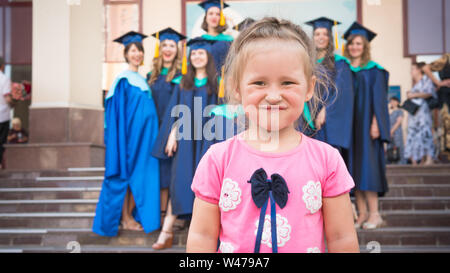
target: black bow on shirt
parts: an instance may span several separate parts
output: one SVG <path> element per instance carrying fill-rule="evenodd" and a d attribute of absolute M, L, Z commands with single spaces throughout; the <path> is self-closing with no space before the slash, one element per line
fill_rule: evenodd
<path fill-rule="evenodd" d="M 284 179 L 281 175 L 277 174 L 271 174 L 271 180 L 267 180 L 267 175 L 264 169 L 260 168 L 254 172 L 250 179 L 247 183 L 251 183 L 251 188 L 252 198 L 257 207 L 261 208 L 268 199 L 269 197 L 269 192 L 272 191 L 273 198 L 280 208 L 284 208 L 286 204 L 288 199 L 288 195 L 289 191 L 286 183 Z"/>

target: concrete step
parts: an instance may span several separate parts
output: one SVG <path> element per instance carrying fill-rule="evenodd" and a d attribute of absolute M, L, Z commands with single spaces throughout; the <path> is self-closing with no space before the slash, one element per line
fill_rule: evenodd
<path fill-rule="evenodd" d="M 450 211 L 448 210 L 408 210 L 393 210 L 391 211 L 380 211 L 381 216 L 385 222 L 386 227 L 450 227 Z"/>
<path fill-rule="evenodd" d="M 387 174 L 386 177 L 387 177 L 388 185 L 399 184 L 450 184 L 450 173 L 416 173 L 401 173 Z"/>
<path fill-rule="evenodd" d="M 98 199 L 100 193 L 101 187 L 48 187 L 50 188 L 42 187 L 35 187 L 33 188 L 0 188 L 0 200 L 16 200 L 20 199 L 31 200 L 58 199 Z"/>
<path fill-rule="evenodd" d="M 446 246 L 420 246 L 422 245 L 416 246 L 399 246 L 381 245 L 379 251 L 374 253 L 450 253 L 450 245 Z M 361 253 L 373 253 L 371 252 L 375 250 L 371 247 L 368 248 L 366 245 L 361 245 L 360 248 Z"/>
<path fill-rule="evenodd" d="M 60 212 L 56 213 L 52 212 L 53 213 L 0 213 L 0 227 L 9 228 L 91 228 L 95 213 L 83 213 L 79 212 L 65 213 Z M 450 227 L 450 210 L 395 210 L 393 211 L 382 211 L 380 212 L 385 222 L 387 227 Z"/>
<path fill-rule="evenodd" d="M 2 228 L 0 231 L 0 248 L 11 247 L 20 245 L 25 246 L 59 247 L 64 248 L 71 242 L 75 242 L 82 247 L 98 246 L 111 247 L 128 247 L 133 246 L 146 247 L 151 249 L 151 245 L 156 242 L 159 232 L 157 231 L 147 234 L 143 232 L 133 231 L 126 231 L 120 230 L 118 236 L 114 237 L 108 237 L 100 236 L 92 232 L 90 228 L 69 228 L 35 229 L 25 228 L 27 229 L 14 228 L 8 229 Z M 185 247 L 187 239 L 187 229 L 174 233 L 173 247 L 178 248 Z"/>
<path fill-rule="evenodd" d="M 379 209 L 387 211 L 394 210 L 450 210 L 450 197 L 416 197 L 379 197 Z M 354 203 L 355 199 L 356 198 L 352 197 L 351 199 Z"/>
<path fill-rule="evenodd" d="M 95 180 L 93 179 L 82 180 L 50 181 L 39 181 L 35 179 L 0 179 L 0 188 L 20 188 L 43 187 L 48 187 L 46 188 L 53 187 L 101 187 L 103 180 L 103 176 L 102 179 Z"/>
<path fill-rule="evenodd" d="M 11 213 L 18 212 L 16 213 L 37 212 L 95 212 L 96 207 L 98 200 L 96 199 L 75 199 L 51 200 L 0 200 L 0 213 Z"/>
<path fill-rule="evenodd" d="M 0 213 L 0 227 L 5 228 L 31 228 L 35 229 L 58 228 L 92 228 L 93 219 L 96 213 L 76 213 L 70 212 L 72 213 Z"/>
<path fill-rule="evenodd" d="M 397 184 L 389 185 L 389 190 L 385 196 L 388 197 L 408 197 L 412 196 L 423 197 L 450 197 L 450 183 L 448 184 Z"/>
<path fill-rule="evenodd" d="M 95 212 L 98 199 L 46 199 L 44 200 L 0 200 L 0 213 L 8 213 L 45 212 Z M 386 211 L 395 210 L 450 210 L 450 197 L 381 197 L 379 200 L 379 204 L 380 210 Z M 352 202 L 356 199 L 352 198 Z"/>
<path fill-rule="evenodd" d="M 91 171 L 87 170 L 83 171 L 73 171 L 71 168 L 71 171 L 67 170 L 28 170 L 20 171 L 0 170 L 0 179 L 34 179 L 38 177 L 52 177 L 81 176 L 104 176 L 104 170 L 99 169 L 95 171 Z"/>
<path fill-rule="evenodd" d="M 174 247 L 167 249 L 158 251 L 151 248 L 151 246 L 141 246 L 106 246 L 101 245 L 97 246 L 81 246 L 80 251 L 75 253 L 185 253 L 186 251 L 185 247 Z M 0 253 L 73 253 L 72 248 L 56 247 L 25 246 L 1 247 L 0 245 Z"/>
<path fill-rule="evenodd" d="M 387 175 L 394 174 L 418 174 L 431 173 L 438 174 L 436 173 L 449 174 L 450 172 L 450 164 L 434 164 L 436 165 L 428 166 L 423 166 L 401 165 L 387 165 L 386 168 L 386 173 Z"/>
<path fill-rule="evenodd" d="M 370 242 L 374 241 L 379 243 L 380 245 L 403 246 L 419 245 L 438 246 L 450 246 L 450 227 L 388 227 L 372 230 L 357 229 L 359 245 L 366 245 Z"/>

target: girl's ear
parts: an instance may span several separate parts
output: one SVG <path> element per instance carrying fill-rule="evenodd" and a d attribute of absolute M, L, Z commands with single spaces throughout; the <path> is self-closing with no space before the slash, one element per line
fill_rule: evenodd
<path fill-rule="evenodd" d="M 241 98 L 240 90 L 237 88 L 234 93 L 234 98 L 237 100 L 235 101 L 241 102 L 242 96 Z"/>
<path fill-rule="evenodd" d="M 317 79 L 316 76 L 312 76 L 308 86 L 308 90 L 307 90 L 305 98 L 305 101 L 309 101 L 313 97 L 316 83 Z"/>

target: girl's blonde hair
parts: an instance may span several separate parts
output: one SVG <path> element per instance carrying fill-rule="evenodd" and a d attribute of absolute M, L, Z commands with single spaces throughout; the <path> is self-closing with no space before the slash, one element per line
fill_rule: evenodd
<path fill-rule="evenodd" d="M 171 82 L 175 76 L 177 72 L 181 69 L 181 55 L 180 50 L 177 43 L 177 52 L 175 57 L 170 68 L 166 77 L 166 82 Z M 163 66 L 163 57 L 161 53 L 158 58 L 153 58 L 153 67 L 150 78 L 148 84 L 151 85 L 156 81 L 158 77 L 161 73 Z M 163 42 L 161 42 L 159 48 L 159 52 L 163 51 L 162 50 L 162 46 Z"/>
<path fill-rule="evenodd" d="M 443 55 L 439 59 L 435 61 L 430 64 L 430 69 L 433 71 L 439 71 L 443 70 L 446 64 L 449 63 L 450 63 L 450 53 L 447 53 Z"/>
<path fill-rule="evenodd" d="M 225 62 L 225 97 L 228 104 L 240 104 L 235 98 L 236 91 L 239 87 L 245 65 L 252 50 L 251 45 L 258 41 L 272 39 L 288 42 L 294 42 L 298 43 L 298 48 L 302 51 L 305 75 L 309 86 L 311 78 L 316 76 L 316 81 L 315 90 L 312 99 L 308 102 L 310 109 L 312 119 L 314 120 L 320 106 L 323 106 L 322 98 L 326 97 L 324 92 L 328 92 L 328 87 L 331 83 L 324 69 L 319 69 L 316 63 L 316 49 L 311 40 L 301 27 L 287 20 L 270 17 L 266 17 L 254 23 L 249 27 L 242 31 L 234 41 L 231 46 Z M 303 118 L 304 129 L 307 124 Z"/>

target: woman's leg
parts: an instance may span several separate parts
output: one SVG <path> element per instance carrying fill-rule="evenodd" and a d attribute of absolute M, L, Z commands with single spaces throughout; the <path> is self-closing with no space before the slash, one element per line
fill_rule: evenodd
<path fill-rule="evenodd" d="M 122 213 L 122 224 L 124 229 L 127 230 L 132 230 L 139 231 L 143 230 L 142 226 L 133 218 L 132 213 L 135 207 L 135 202 L 134 198 L 130 189 L 128 189 L 126 195 L 124 202 Z"/>
<path fill-rule="evenodd" d="M 379 193 L 375 192 L 368 191 L 364 193 L 368 201 L 369 209 L 369 217 L 367 222 L 365 223 L 364 228 L 375 228 L 379 227 L 382 223 L 382 219 L 379 213 L 378 202 L 378 194 Z"/>
<path fill-rule="evenodd" d="M 358 212 L 358 218 L 355 224 L 356 227 L 359 227 L 367 220 L 368 216 L 366 201 L 365 196 L 363 191 L 357 190 L 355 192 L 355 199 Z"/>
<path fill-rule="evenodd" d="M 167 212 L 168 202 L 169 194 L 169 190 L 167 189 L 161 189 L 160 193 L 161 203 L 161 211 L 163 212 Z"/>
<path fill-rule="evenodd" d="M 172 214 L 172 208 L 170 200 L 169 199 L 167 211 L 162 227 L 161 233 L 160 233 L 156 243 L 154 244 L 153 244 L 152 248 L 157 249 L 162 249 L 171 247 L 172 243 L 173 235 L 173 227 L 175 222 L 177 218 L 177 216 Z M 170 241 L 169 243 L 167 242 Z"/>

